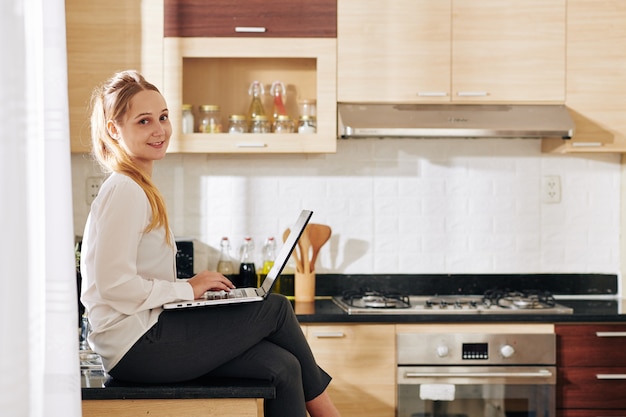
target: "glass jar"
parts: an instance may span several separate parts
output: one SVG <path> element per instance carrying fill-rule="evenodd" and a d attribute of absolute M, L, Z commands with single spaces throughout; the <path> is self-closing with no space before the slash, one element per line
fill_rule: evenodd
<path fill-rule="evenodd" d="M 298 126 L 298 133 L 302 133 L 306 134 L 307 133 L 316 133 L 316 121 L 315 117 L 306 115 L 302 115 L 304 116 L 300 116 Z"/>
<path fill-rule="evenodd" d="M 229 116 L 229 126 L 228 133 L 247 133 L 247 124 L 245 115 L 238 114 L 234 114 Z"/>
<path fill-rule="evenodd" d="M 273 133 L 293 133 L 294 129 L 293 122 L 290 116 L 286 115 L 278 115 L 277 119 L 274 121 L 273 128 Z"/>
<path fill-rule="evenodd" d="M 216 105 L 200 105 L 200 118 L 198 131 L 202 133 L 222 133 L 222 126 L 220 110 L 220 106 Z"/>
<path fill-rule="evenodd" d="M 253 133 L 270 133 L 270 125 L 267 116 L 263 115 L 256 115 L 252 120 L 250 132 Z"/>
<path fill-rule="evenodd" d="M 317 116 L 316 105 L 316 99 L 302 99 L 298 101 L 298 107 L 300 116 L 308 116 L 315 117 Z"/>
<path fill-rule="evenodd" d="M 194 132 L 194 125 L 195 127 L 194 116 L 192 110 L 192 104 L 182 104 L 182 134 L 189 134 Z"/>

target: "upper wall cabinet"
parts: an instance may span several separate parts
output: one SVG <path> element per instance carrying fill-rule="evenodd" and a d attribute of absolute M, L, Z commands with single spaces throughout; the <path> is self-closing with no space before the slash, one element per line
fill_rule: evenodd
<path fill-rule="evenodd" d="M 565 0 L 398 0 L 390 3 L 373 0 L 338 0 L 338 100 L 342 102 L 542 102 L 564 103 L 565 98 Z"/>
<path fill-rule="evenodd" d="M 76 153 L 89 152 L 91 146 L 89 116 L 89 109 L 92 90 L 115 72 L 127 68 L 138 68 L 140 64 L 141 50 L 140 21 L 140 1 L 116 2 L 109 3 L 97 2 L 87 2 L 79 0 L 65 0 L 67 50 L 71 151 Z M 121 20 L 119 16 L 129 16 Z"/>
<path fill-rule="evenodd" d="M 542 148 L 546 152 L 564 153 L 577 152 L 615 152 L 626 153 L 626 25 L 626 2 L 610 0 L 568 0 L 567 73 L 567 104 L 576 126 L 575 134 L 572 140 L 544 139 Z"/>
<path fill-rule="evenodd" d="M 336 0 L 318 0 L 314 1 L 300 0 L 248 0 L 244 2 L 232 0 L 213 0 L 209 3 L 205 0 L 165 0 L 165 37 L 227 37 L 248 36 L 271 37 L 336 37 Z"/>
<path fill-rule="evenodd" d="M 327 153 L 336 151 L 336 2 L 327 0 L 311 2 L 303 1 L 279 1 L 265 2 L 254 0 L 243 3 L 232 1 L 166 0 L 164 4 L 164 94 L 167 100 L 173 127 L 170 152 L 227 153 Z M 270 87 L 277 80 L 285 86 L 284 106 L 295 123 L 301 115 L 299 101 L 316 101 L 316 133 L 200 133 L 197 128 L 193 133 L 183 133 L 181 116 L 183 104 L 191 104 L 197 122 L 200 116 L 198 110 L 201 105 L 216 105 L 220 107 L 222 132 L 227 132 L 229 114 L 247 115 L 251 99 L 248 94 L 250 83 L 258 80 L 264 87 L 265 93 L 262 98 L 266 114 L 272 119 L 274 98 L 270 94 Z"/>

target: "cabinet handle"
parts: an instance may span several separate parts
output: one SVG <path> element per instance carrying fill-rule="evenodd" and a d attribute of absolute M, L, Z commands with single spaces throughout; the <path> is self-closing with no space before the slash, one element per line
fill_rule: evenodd
<path fill-rule="evenodd" d="M 460 91 L 462 92 L 457 92 L 457 96 L 462 97 L 481 97 L 488 96 L 488 92 L 484 91 Z"/>
<path fill-rule="evenodd" d="M 600 142 L 573 142 L 571 143 L 572 147 L 600 147 L 604 145 Z"/>
<path fill-rule="evenodd" d="M 436 91 L 432 92 L 419 92 L 417 93 L 418 97 L 445 97 L 449 94 L 446 92 L 439 92 Z"/>
<path fill-rule="evenodd" d="M 599 337 L 626 337 L 626 332 L 596 332 L 596 336 Z"/>
<path fill-rule="evenodd" d="M 267 146 L 267 144 L 263 143 L 255 143 L 249 142 L 246 142 L 242 143 L 238 143 L 235 145 L 239 148 L 262 148 Z"/>
<path fill-rule="evenodd" d="M 596 377 L 599 380 L 619 380 L 626 379 L 626 374 L 597 374 Z"/>
<path fill-rule="evenodd" d="M 342 338 L 346 335 L 342 332 L 316 332 L 315 334 L 314 332 L 314 336 L 318 338 Z"/>
<path fill-rule="evenodd" d="M 242 33 L 262 33 L 266 32 L 266 28 L 264 27 L 235 27 L 235 32 Z"/>

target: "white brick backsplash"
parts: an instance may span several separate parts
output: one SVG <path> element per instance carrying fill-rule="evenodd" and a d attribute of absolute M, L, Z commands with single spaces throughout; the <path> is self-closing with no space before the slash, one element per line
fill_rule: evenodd
<path fill-rule="evenodd" d="M 337 153 L 328 155 L 170 155 L 156 164 L 154 179 L 166 198 L 175 235 L 198 239 L 217 250 L 221 236 L 230 236 L 235 255 L 244 235 L 255 238 L 258 263 L 263 242 L 270 234 L 282 242 L 282 234 L 303 207 L 316 211 L 311 222 L 331 225 L 334 235 L 321 251 L 316 268 L 318 272 L 357 273 L 480 273 L 619 272 L 620 164 L 619 155 L 568 156 L 541 154 L 540 141 L 520 139 L 429 139 L 425 140 L 375 139 L 371 140 L 339 140 Z M 89 208 L 85 203 L 85 178 L 100 173 L 87 156 L 72 155 L 75 225 L 77 234 L 81 235 Z M 557 175 L 561 179 L 562 201 L 556 205 L 542 202 L 542 178 L 547 175 Z"/>

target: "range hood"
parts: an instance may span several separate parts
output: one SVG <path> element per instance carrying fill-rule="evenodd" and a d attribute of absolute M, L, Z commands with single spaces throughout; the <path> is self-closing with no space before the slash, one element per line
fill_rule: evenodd
<path fill-rule="evenodd" d="M 485 138 L 535 138 L 554 137 L 570 139 L 574 132 L 574 123 L 565 105 L 495 105 L 457 104 L 369 104 L 338 103 L 338 137 L 346 139 L 351 138 Z"/>

